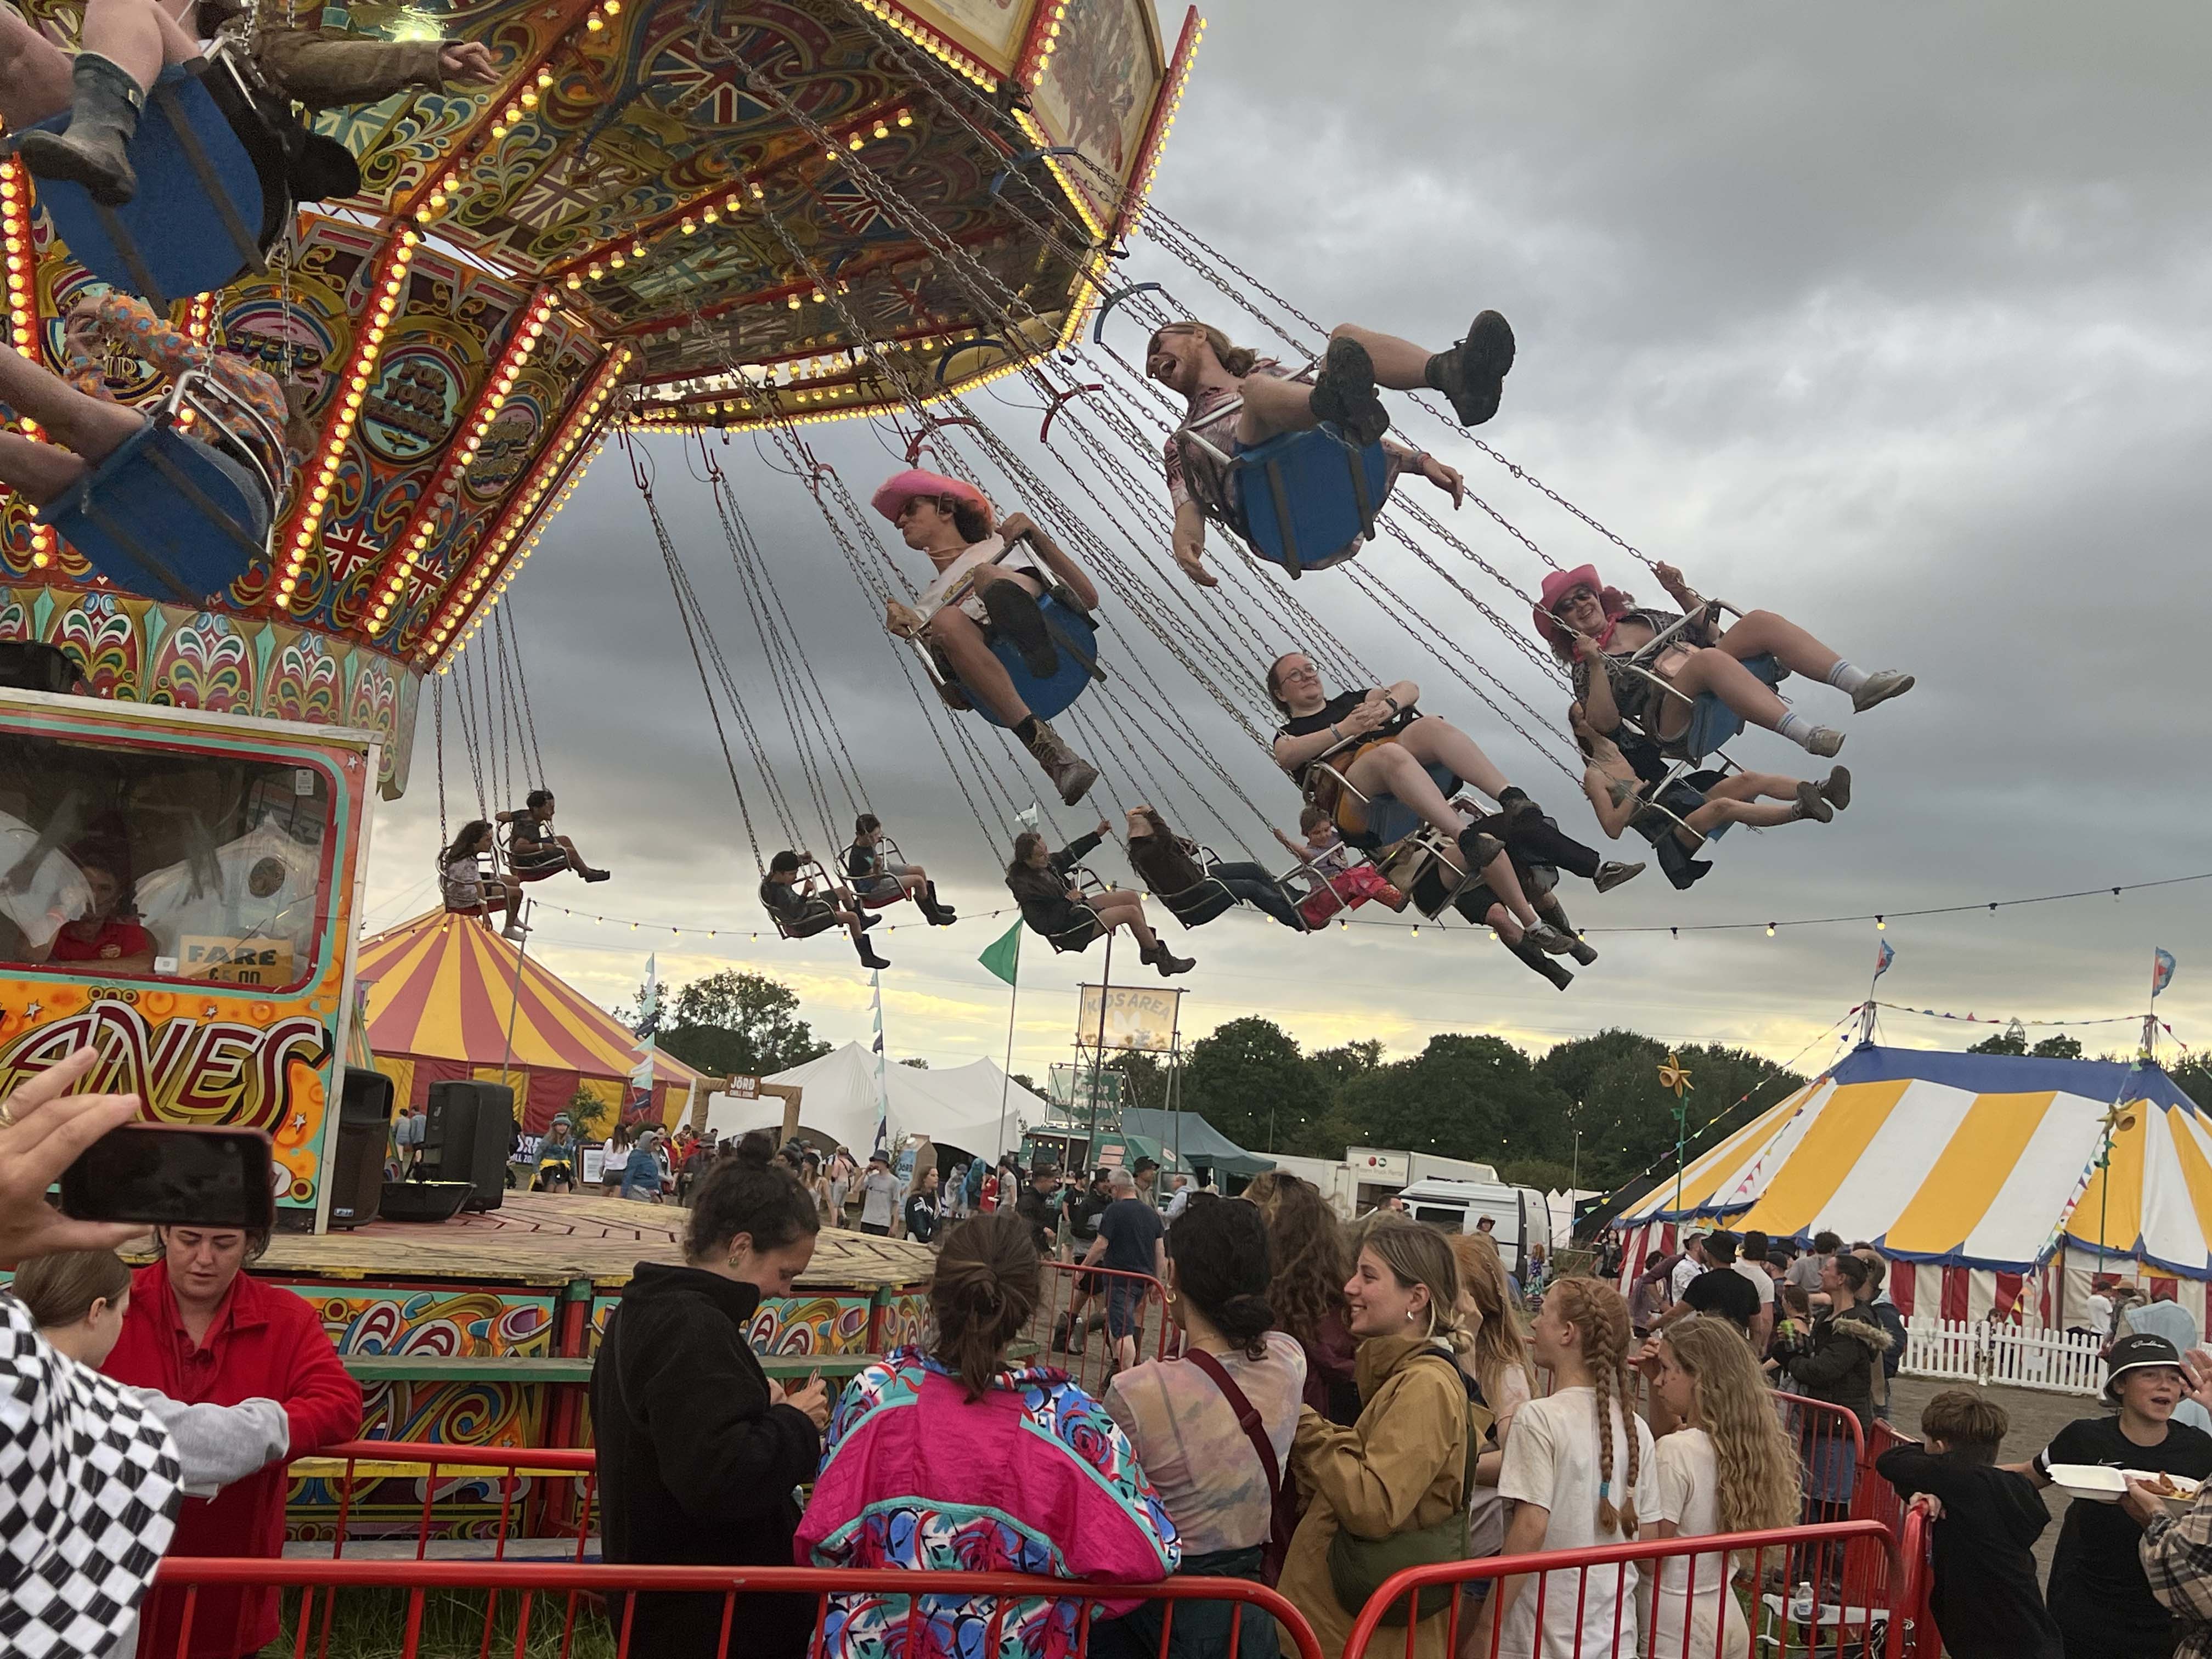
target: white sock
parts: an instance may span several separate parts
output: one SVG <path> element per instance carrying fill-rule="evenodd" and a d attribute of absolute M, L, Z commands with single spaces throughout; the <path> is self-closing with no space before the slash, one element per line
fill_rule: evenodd
<path fill-rule="evenodd" d="M 1847 695 L 1853 695 L 1872 678 L 1869 672 L 1857 667 L 1848 660 L 1839 659 L 1826 676 L 1826 684 L 1841 690 Z"/>
<path fill-rule="evenodd" d="M 1794 712 L 1784 714 L 1776 729 L 1778 734 L 1809 751 L 1811 748 L 1813 735 L 1819 728 L 1814 721 Z"/>

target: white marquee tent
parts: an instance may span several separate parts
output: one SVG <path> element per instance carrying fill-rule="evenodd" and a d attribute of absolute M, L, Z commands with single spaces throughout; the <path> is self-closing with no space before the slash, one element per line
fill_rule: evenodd
<path fill-rule="evenodd" d="M 894 1145 L 908 1134 L 927 1134 L 933 1143 L 994 1160 L 1001 1152 L 1018 1146 L 1024 1126 L 1042 1121 L 1048 1107 L 1042 1098 L 1010 1079 L 996 1063 L 987 1058 L 951 1068 L 924 1070 L 887 1062 L 883 1079 L 889 1102 L 889 1141 Z M 854 1150 L 863 1159 L 874 1143 L 879 1108 L 876 1057 L 870 1049 L 854 1042 L 805 1065 L 776 1074 L 765 1081 L 801 1088 L 799 1127 Z M 784 1103 L 773 1096 L 749 1101 L 716 1093 L 709 1098 L 707 1122 L 726 1138 L 757 1127 L 780 1128 Z"/>

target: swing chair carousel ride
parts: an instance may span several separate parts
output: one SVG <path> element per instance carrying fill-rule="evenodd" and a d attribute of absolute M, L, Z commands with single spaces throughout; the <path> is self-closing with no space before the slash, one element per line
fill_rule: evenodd
<path fill-rule="evenodd" d="M 1194 12 L 1170 52 L 1147 0 L 495 0 L 470 7 L 360 5 L 333 21 L 375 37 L 485 42 L 497 76 L 312 117 L 359 165 L 358 192 L 305 210 L 257 256 L 234 208 L 190 196 L 216 180 L 187 173 L 179 198 L 144 190 L 130 212 L 166 258 L 240 274 L 198 295 L 126 281 L 193 340 L 247 357 L 307 406 L 315 441 L 244 569 L 208 592 L 158 555 L 143 579 L 86 552 L 19 499 L 0 509 L 0 639 L 44 641 L 71 653 L 96 696 L 374 729 L 385 736 L 383 793 L 404 789 L 420 688 L 471 641 L 617 426 L 796 427 L 846 415 L 903 415 L 1064 347 L 1114 277 L 1109 255 L 1144 196 L 1200 28 Z M 0 162 L 9 343 L 33 362 L 64 366 L 64 320 L 114 255 L 74 257 L 59 222 L 89 246 L 116 226 L 46 202 L 20 158 Z M 154 413 L 166 390 L 149 368 L 110 355 L 107 392 Z M 52 40 L 74 38 L 76 7 L 27 0 L 26 13 Z M 164 505 L 181 523 L 200 509 L 171 492 Z"/>

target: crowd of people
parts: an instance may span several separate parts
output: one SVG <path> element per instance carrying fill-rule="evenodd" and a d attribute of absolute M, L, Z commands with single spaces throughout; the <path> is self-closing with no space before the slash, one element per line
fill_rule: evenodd
<path fill-rule="evenodd" d="M 1385 1207 L 1347 1224 L 1308 1182 L 1269 1171 L 1231 1199 L 1194 1180 L 1160 1200 L 1156 1170 L 1102 1170 L 1066 1188 L 1052 1165 L 896 1177 L 887 1158 L 820 1158 L 758 1131 L 696 1160 L 682 1263 L 641 1262 L 608 1324 L 590 1383 L 607 1561 L 981 1571 L 1142 1585 L 1179 1575 L 1273 1585 L 1331 1656 L 1380 1585 L 1404 1567 L 1784 1528 L 1845 1514 L 1860 1471 L 1785 1427 L 1773 1385 L 1875 1422 L 1887 1411 L 1891 1340 L 1880 1255 L 1821 1233 L 1811 1247 L 1710 1230 L 1644 1267 L 1633 1298 L 1573 1271 L 1522 1290 L 1486 1231 L 1450 1236 Z M 14 1509 L 1 1556 L 13 1637 L 39 1623 L 33 1651 L 93 1654 L 145 1652 L 239 1659 L 278 1635 L 273 1590 L 203 1586 L 185 1633 L 181 1598 L 145 1590 L 161 1556 L 281 1554 L 288 1460 L 360 1432 L 363 1401 L 309 1303 L 249 1271 L 266 1237 L 235 1229 L 166 1226 L 136 1270 L 112 1252 L 135 1230 L 66 1221 L 40 1197 L 77 1150 L 135 1108 L 128 1097 L 66 1096 L 92 1058 L 84 1054 L 17 1090 L 0 1109 L 0 1250 Z M 1936 1620 L 1958 1659 L 2148 1659 L 2212 1652 L 2212 1500 L 2179 1509 L 2154 1480 L 2212 1479 L 2212 1358 L 2169 1300 L 2110 1346 L 2106 1413 L 2072 1423 L 2024 1462 L 1998 1462 L 2010 1425 L 1984 1391 L 1943 1390 L 1877 1467 L 1933 1524 Z M 1742 1551 L 1476 1578 L 1405 1598 L 1392 1625 L 1416 1659 L 1540 1656 L 1749 1654 L 1748 1592 L 1771 1587 Z M 1111 1659 L 1271 1659 L 1287 1635 L 1247 1602 L 1075 1599 L 1042 1589 L 1022 1599 L 850 1595 L 745 1598 L 745 1650 L 767 1656 L 872 1653 L 921 1618 L 947 1651 L 1066 1652 L 1084 1640 Z M 763 1300 L 790 1296 L 823 1230 L 855 1209 L 870 1233 L 899 1224 L 933 1249 L 927 1335 L 832 1388 L 770 1379 L 747 1335 Z M 635 1651 L 705 1656 L 725 1639 L 722 1596 L 655 1592 L 625 1609 Z M 2114 1502 L 2069 1508 L 2045 1592 L 2031 1553 L 2050 1519 L 2039 1488 L 2078 1481 L 2080 1465 L 2124 1470 Z M 1115 1353 L 1096 1394 L 1060 1367 L 1097 1321 Z M 1050 1322 L 1043 1263 L 1072 1245 L 1079 1297 Z"/>

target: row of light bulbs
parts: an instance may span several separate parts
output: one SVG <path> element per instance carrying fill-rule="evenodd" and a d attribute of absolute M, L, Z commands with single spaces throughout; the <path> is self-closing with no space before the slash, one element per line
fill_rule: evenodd
<path fill-rule="evenodd" d="M 37 361 L 35 252 L 29 218 L 29 187 L 20 161 L 12 156 L 0 162 L 0 246 L 4 246 L 7 289 L 14 348 L 27 358 Z M 52 562 L 56 532 L 46 526 L 31 526 L 31 562 L 34 568 L 45 568 Z M 24 434 L 36 441 L 45 437 L 40 424 L 19 415 L 16 422 Z"/>

